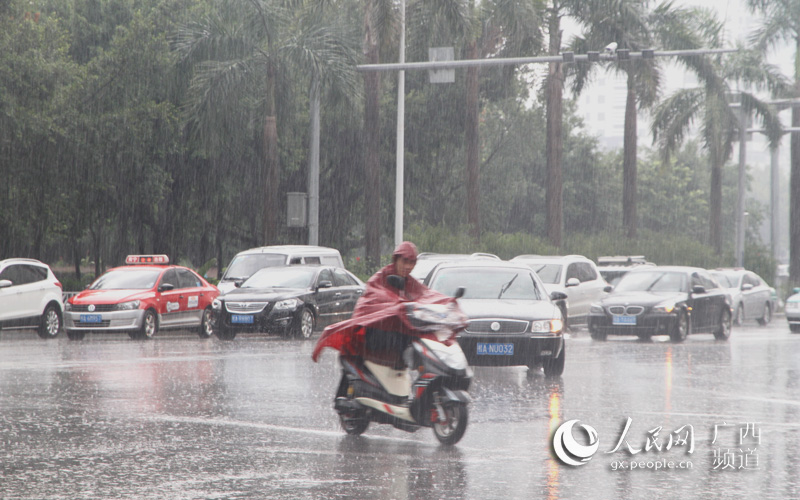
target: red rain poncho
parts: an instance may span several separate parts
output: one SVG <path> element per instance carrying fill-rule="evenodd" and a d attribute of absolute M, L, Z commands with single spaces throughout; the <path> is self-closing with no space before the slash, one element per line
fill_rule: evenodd
<path fill-rule="evenodd" d="M 388 276 L 397 274 L 394 262 L 384 267 L 368 280 L 364 295 L 358 300 L 351 319 L 328 326 L 321 335 L 312 354 L 312 358 L 315 362 L 324 348 L 329 347 L 348 355 L 362 355 L 364 346 L 364 336 L 368 327 L 389 331 L 398 331 L 410 334 L 416 333 L 407 321 L 405 303 L 412 302 L 435 304 L 449 303 L 456 299 L 430 289 L 411 276 L 406 277 L 404 290 L 398 290 L 387 283 Z M 393 261 L 397 256 L 415 260 L 417 253 L 413 243 L 403 241 L 393 252 Z"/>

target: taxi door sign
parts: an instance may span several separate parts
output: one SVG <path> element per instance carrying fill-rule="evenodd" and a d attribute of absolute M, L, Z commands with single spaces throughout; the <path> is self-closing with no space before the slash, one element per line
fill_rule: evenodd
<path fill-rule="evenodd" d="M 187 307 L 190 308 L 197 308 L 199 305 L 199 297 L 197 296 L 189 296 L 188 298 L 188 302 Z"/>
<path fill-rule="evenodd" d="M 176 311 L 180 309 L 180 306 L 178 302 L 167 302 L 167 306 L 166 306 L 168 314 L 170 312 Z"/>

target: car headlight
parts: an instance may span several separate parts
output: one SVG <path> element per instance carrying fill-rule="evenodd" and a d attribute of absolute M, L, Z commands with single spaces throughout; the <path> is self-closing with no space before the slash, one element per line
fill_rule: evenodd
<path fill-rule="evenodd" d="M 563 321 L 560 319 L 553 319 L 547 320 L 533 321 L 531 325 L 531 333 L 557 333 L 561 331 L 563 327 Z"/>
<path fill-rule="evenodd" d="M 222 305 L 222 304 L 221 300 L 215 298 L 212 302 L 212 308 L 216 310 L 217 310 L 221 309 Z"/>
<path fill-rule="evenodd" d="M 130 301 L 117 304 L 116 307 L 117 310 L 134 310 L 139 308 L 140 302 L 139 300 L 133 300 L 135 301 Z"/>
<path fill-rule="evenodd" d="M 67 302 L 64 303 L 64 310 L 67 311 L 71 311 L 73 306 L 72 305 L 71 303 L 67 301 Z"/>
<path fill-rule="evenodd" d="M 660 313 L 671 313 L 675 309 L 675 305 L 672 301 L 668 303 L 660 303 L 653 307 L 653 312 Z"/>
<path fill-rule="evenodd" d="M 590 306 L 590 313 L 597 314 L 603 314 L 604 312 L 603 307 L 599 303 L 595 303 Z"/>
<path fill-rule="evenodd" d="M 291 298 L 293 299 L 288 299 L 277 302 L 274 307 L 275 310 L 293 309 L 297 308 L 300 303 L 299 299 L 295 298 Z"/>

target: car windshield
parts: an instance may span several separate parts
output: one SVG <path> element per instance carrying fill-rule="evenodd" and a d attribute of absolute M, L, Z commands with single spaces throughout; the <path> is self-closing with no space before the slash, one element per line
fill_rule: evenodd
<path fill-rule="evenodd" d="M 496 299 L 533 300 L 544 300 L 543 296 L 530 272 L 523 269 L 490 269 L 468 268 L 453 268 L 440 270 L 432 279 L 430 287 L 435 290 L 453 297 L 460 286 L 465 288 L 464 299 Z"/>
<path fill-rule="evenodd" d="M 244 279 L 249 277 L 259 270 L 268 267 L 283 266 L 286 262 L 286 255 L 280 254 L 258 253 L 260 254 L 248 254 L 236 256 L 230 264 L 222 279 L 229 280 Z"/>
<path fill-rule="evenodd" d="M 316 275 L 316 269 L 294 267 L 288 268 L 277 268 L 273 267 L 263 269 L 257 272 L 248 279 L 242 284 L 241 288 L 310 288 Z"/>
<path fill-rule="evenodd" d="M 560 264 L 536 264 L 531 264 L 532 268 L 543 282 L 549 284 L 556 284 L 560 282 L 560 278 L 563 266 Z"/>
<path fill-rule="evenodd" d="M 722 287 L 727 288 L 738 288 L 739 277 L 736 273 L 715 272 L 711 272 L 712 276 L 719 282 Z"/>
<path fill-rule="evenodd" d="M 413 277 L 419 280 L 424 280 L 427 276 L 430 271 L 438 264 L 442 262 L 442 260 L 434 259 L 419 259 L 414 268 L 410 274 Z"/>
<path fill-rule="evenodd" d="M 663 292 L 684 292 L 688 290 L 687 281 L 687 275 L 681 272 L 667 271 L 647 271 L 643 272 L 629 272 L 622 277 L 613 291 L 640 291 Z"/>
<path fill-rule="evenodd" d="M 151 269 L 124 269 L 112 270 L 101 276 L 90 285 L 89 289 L 94 290 L 129 289 L 148 289 L 153 288 L 162 270 L 149 268 Z"/>

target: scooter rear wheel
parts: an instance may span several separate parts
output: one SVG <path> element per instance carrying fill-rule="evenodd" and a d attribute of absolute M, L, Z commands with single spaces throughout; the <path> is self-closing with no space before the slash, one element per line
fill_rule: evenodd
<path fill-rule="evenodd" d="M 365 432 L 369 425 L 369 420 L 368 420 L 362 416 L 354 415 L 349 415 L 339 414 L 340 422 L 342 427 L 348 435 L 360 435 Z"/>
<path fill-rule="evenodd" d="M 462 403 L 455 403 L 444 406 L 445 418 L 443 422 L 438 420 L 434 421 L 432 427 L 434 433 L 439 442 L 445 445 L 454 445 L 462 438 L 466 430 L 468 419 L 468 410 L 466 404 Z"/>

